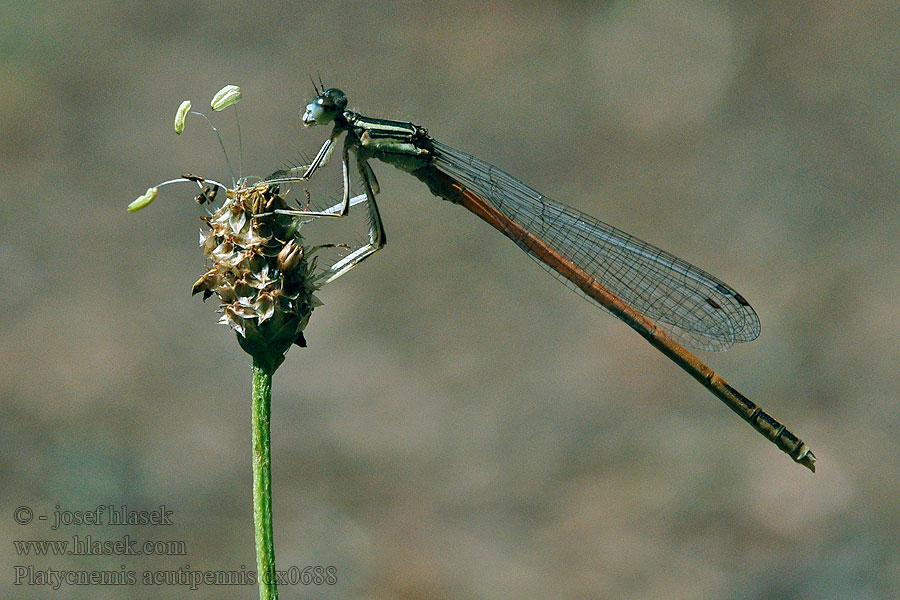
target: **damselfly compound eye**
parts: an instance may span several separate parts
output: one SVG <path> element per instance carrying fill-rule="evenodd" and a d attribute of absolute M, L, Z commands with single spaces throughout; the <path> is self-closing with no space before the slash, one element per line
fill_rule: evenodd
<path fill-rule="evenodd" d="M 315 100 L 306 106 L 305 111 L 302 117 L 302 121 L 305 126 L 324 125 L 329 123 L 334 120 L 337 116 L 343 112 L 347 105 L 347 99 L 345 94 L 340 89 L 332 88 L 322 92 Z"/>

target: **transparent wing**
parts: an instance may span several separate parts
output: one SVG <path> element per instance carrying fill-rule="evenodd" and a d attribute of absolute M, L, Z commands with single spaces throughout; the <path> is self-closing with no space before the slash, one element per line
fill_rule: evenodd
<path fill-rule="evenodd" d="M 477 193 L 504 215 L 517 223 L 581 268 L 643 315 L 655 321 L 685 346 L 698 349 L 720 351 L 727 350 L 733 343 L 752 340 L 759 336 L 760 324 L 755 311 L 739 293 L 717 278 L 685 261 L 577 210 L 549 199 L 497 168 L 477 158 L 434 141 L 434 166 Z M 592 299 L 564 277 L 546 265 L 524 245 L 518 244 L 549 272 L 596 304 Z"/>

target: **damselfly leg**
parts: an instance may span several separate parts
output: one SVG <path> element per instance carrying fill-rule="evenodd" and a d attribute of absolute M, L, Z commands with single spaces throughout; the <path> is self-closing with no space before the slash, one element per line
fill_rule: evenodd
<path fill-rule="evenodd" d="M 369 225 L 368 234 L 368 242 L 354 250 L 331 267 L 326 283 L 334 280 L 343 275 L 383 247 L 386 241 L 383 224 L 375 198 L 380 188 L 372 169 L 365 159 L 357 155 L 357 167 L 362 179 L 364 193 L 352 199 L 361 198 L 366 204 Z M 350 144 L 349 138 L 345 138 L 342 150 L 342 164 L 343 186 L 341 203 L 321 211 L 297 210 L 277 210 L 276 213 L 297 216 L 320 217 L 342 217 L 347 215 L 351 206 L 357 203 L 351 200 L 351 187 L 349 174 Z M 335 142 L 342 132 L 336 130 L 323 145 L 310 165 L 306 168 L 301 167 L 290 170 L 298 172 L 303 169 L 303 175 L 298 178 L 302 181 L 309 180 L 316 171 L 328 163 Z M 266 183 L 276 183 L 283 180 L 277 176 Z"/>

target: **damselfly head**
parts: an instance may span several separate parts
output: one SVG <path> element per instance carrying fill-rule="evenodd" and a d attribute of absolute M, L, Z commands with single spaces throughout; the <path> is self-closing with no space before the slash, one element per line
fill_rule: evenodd
<path fill-rule="evenodd" d="M 321 92 L 314 101 L 307 105 L 303 114 L 302 119 L 304 126 L 324 125 L 333 121 L 338 115 L 342 114 L 347 105 L 347 96 L 340 90 L 335 88 L 331 88 Z"/>

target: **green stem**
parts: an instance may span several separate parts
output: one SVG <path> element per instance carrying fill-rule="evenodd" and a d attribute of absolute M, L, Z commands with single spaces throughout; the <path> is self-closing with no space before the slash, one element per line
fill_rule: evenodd
<path fill-rule="evenodd" d="M 270 451 L 270 420 L 272 375 L 274 371 L 274 364 L 269 361 L 261 361 L 254 358 L 253 365 L 252 406 L 253 483 L 254 525 L 260 600 L 277 600 L 278 596 L 275 575 L 275 562 L 272 517 Z"/>

